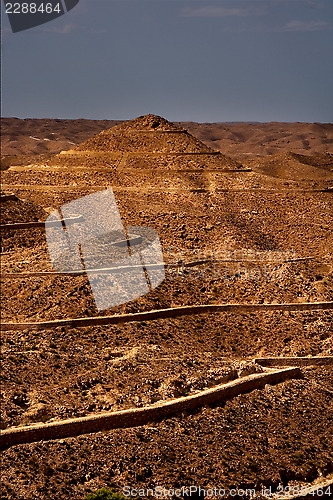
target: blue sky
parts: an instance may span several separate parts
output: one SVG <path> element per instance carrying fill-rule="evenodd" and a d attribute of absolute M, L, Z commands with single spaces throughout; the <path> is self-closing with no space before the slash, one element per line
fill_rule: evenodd
<path fill-rule="evenodd" d="M 23 118 L 59 118 L 130 119 L 146 113 L 159 114 L 170 120 L 209 122 L 236 121 L 282 121 L 331 122 L 333 117 L 333 0 L 80 0 L 79 4 L 62 17 L 35 28 L 12 34 L 6 15 L 3 15 L 2 84 L 2 115 Z"/>

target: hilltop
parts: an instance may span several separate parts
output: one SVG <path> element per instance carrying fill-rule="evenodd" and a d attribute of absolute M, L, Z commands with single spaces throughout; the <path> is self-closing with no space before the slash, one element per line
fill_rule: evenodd
<path fill-rule="evenodd" d="M 161 117 L 154 115 L 145 115 L 121 124 L 104 131 L 78 146 L 76 150 L 80 150 L 100 152 L 114 152 L 121 151 L 129 153 L 133 152 L 140 153 L 211 153 L 215 151 L 198 140 L 187 132 L 186 130 L 171 123 Z"/>

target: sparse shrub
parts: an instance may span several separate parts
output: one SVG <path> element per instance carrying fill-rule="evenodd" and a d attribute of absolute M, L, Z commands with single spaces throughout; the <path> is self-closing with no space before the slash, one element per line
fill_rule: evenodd
<path fill-rule="evenodd" d="M 126 500 L 126 496 L 125 498 L 122 494 L 114 493 L 110 490 L 104 487 L 103 487 L 94 493 L 89 493 L 84 500 Z"/>

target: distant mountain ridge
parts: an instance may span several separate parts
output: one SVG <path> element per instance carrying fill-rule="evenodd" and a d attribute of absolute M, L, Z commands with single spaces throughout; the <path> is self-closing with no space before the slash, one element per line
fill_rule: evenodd
<path fill-rule="evenodd" d="M 212 148 L 241 161 L 250 158 L 288 151 L 306 155 L 317 153 L 333 153 L 333 124 L 307 123 L 281 123 L 277 122 L 265 123 L 228 123 L 224 122 L 216 123 L 175 122 L 175 126 L 181 126 L 203 143 Z M 56 154 L 63 150 L 72 149 L 102 131 L 123 123 L 123 120 L 53 119 L 32 119 L 2 118 L 2 155 L 27 155 Z"/>

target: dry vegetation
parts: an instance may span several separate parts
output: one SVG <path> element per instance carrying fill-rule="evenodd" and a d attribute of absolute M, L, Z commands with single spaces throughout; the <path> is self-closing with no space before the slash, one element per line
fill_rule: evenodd
<path fill-rule="evenodd" d="M 18 197 L 3 202 L 2 224 L 41 220 L 64 203 L 112 186 L 125 226 L 143 225 L 154 228 L 159 234 L 166 264 L 207 260 L 196 267 L 167 267 L 165 282 L 145 296 L 102 313 L 106 315 L 194 304 L 318 302 L 333 301 L 332 228 L 332 124 L 172 124 L 159 117 L 149 115 L 125 123 L 82 120 L 28 120 L 4 119 L 4 132 L 2 190 Z M 256 390 L 223 403 L 139 427 L 13 447 L 3 451 L 3 499 L 51 500 L 63 497 L 77 500 L 105 485 L 120 493 L 124 485 L 135 487 L 157 486 L 254 487 L 308 483 L 333 473 L 332 366 L 302 368 L 303 378 Z M 3 333 L 2 428 L 143 406 L 194 392 L 262 369 L 252 361 L 257 356 L 332 356 L 332 311 L 289 312 L 222 313 L 117 325 L 69 329 L 10 331 Z M 56 276 L 22 277 L 13 273 L 52 270 L 42 229 L 2 232 L 2 272 L 13 277 L 2 276 L 2 317 L 4 323 L 98 315 L 86 276 Z"/>

